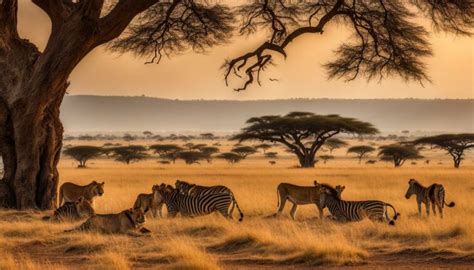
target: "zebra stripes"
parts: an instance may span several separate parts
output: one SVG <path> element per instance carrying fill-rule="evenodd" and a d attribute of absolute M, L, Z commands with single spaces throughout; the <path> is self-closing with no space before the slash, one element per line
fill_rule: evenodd
<path fill-rule="evenodd" d="M 220 193 L 224 193 L 233 194 L 231 190 L 228 188 L 222 185 L 212 186 L 207 187 L 189 183 L 181 180 L 177 180 L 175 184 L 176 188 L 177 189 L 183 194 L 189 195 L 192 196 L 200 196 L 210 194 Z"/>
<path fill-rule="evenodd" d="M 409 185 L 408 189 L 405 195 L 405 199 L 409 199 L 412 195 L 416 195 L 416 199 L 418 207 L 418 213 L 420 218 L 422 215 L 422 202 L 426 207 L 426 213 L 428 217 L 430 213 L 430 204 L 431 204 L 434 216 L 436 214 L 436 207 L 437 205 L 440 215 L 440 217 L 443 218 L 443 209 L 445 205 L 449 207 L 454 207 L 456 203 L 452 202 L 446 205 L 445 198 L 445 190 L 443 186 L 439 184 L 433 184 L 427 187 L 425 187 L 415 179 L 410 179 L 408 183 Z"/>
<path fill-rule="evenodd" d="M 192 196 L 183 194 L 178 190 L 169 185 L 164 188 L 159 190 L 167 207 L 169 217 L 175 217 L 178 212 L 183 216 L 193 217 L 195 216 L 206 215 L 216 211 L 222 214 L 226 219 L 232 219 L 232 211 L 228 211 L 231 204 L 237 204 L 232 194 L 226 193 L 214 193 L 200 194 Z M 243 221 L 243 214 L 237 206 L 240 213 L 239 221 Z"/>
<path fill-rule="evenodd" d="M 233 202 L 229 212 L 232 216 L 235 206 L 241 214 L 242 212 L 238 204 L 233 193 L 230 189 L 226 187 L 221 185 L 211 186 L 202 186 L 194 184 L 189 183 L 181 180 L 177 180 L 175 184 L 176 188 L 180 191 L 181 194 L 192 196 L 201 196 L 211 194 L 215 194 L 222 193 L 229 194 L 233 197 Z"/>
<path fill-rule="evenodd" d="M 387 222 L 391 225 L 394 225 L 398 215 L 394 207 L 390 204 L 380 201 L 375 200 L 359 201 L 345 201 L 338 198 L 338 194 L 340 190 L 330 188 L 322 186 L 320 189 L 321 194 L 320 198 L 322 208 L 327 207 L 334 219 L 342 222 L 359 221 L 368 218 L 373 221 L 383 222 Z M 393 219 L 390 218 L 387 211 L 387 207 L 391 207 L 394 211 L 394 215 Z"/>

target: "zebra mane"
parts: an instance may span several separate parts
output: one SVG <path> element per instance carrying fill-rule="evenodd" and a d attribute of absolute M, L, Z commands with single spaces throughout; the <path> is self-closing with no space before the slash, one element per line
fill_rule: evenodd
<path fill-rule="evenodd" d="M 425 186 L 424 186 L 417 180 L 413 178 L 409 180 L 412 181 L 413 181 L 414 185 L 420 187 L 425 188 Z"/>

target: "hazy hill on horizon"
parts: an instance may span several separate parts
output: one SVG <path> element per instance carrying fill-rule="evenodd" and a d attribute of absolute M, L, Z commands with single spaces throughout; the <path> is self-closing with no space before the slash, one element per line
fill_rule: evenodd
<path fill-rule="evenodd" d="M 433 100 L 413 99 L 300 99 L 274 100 L 237 101 L 225 100 L 175 100 L 147 97 L 107 96 L 73 95 L 64 97 L 61 109 L 61 116 L 66 132 L 86 132 L 90 131 L 103 132 L 109 131 L 138 132 L 146 130 L 157 132 L 173 131 L 177 132 L 192 131 L 236 131 L 243 127 L 247 119 L 254 116 L 277 114 L 285 114 L 291 111 L 308 111 L 320 114 L 336 114 L 355 118 L 373 123 L 380 131 L 393 132 L 402 130 L 436 132 L 474 132 L 474 99 L 437 99 Z"/>

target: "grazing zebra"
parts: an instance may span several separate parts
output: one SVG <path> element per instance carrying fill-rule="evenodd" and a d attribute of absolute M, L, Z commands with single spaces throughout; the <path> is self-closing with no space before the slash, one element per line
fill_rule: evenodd
<path fill-rule="evenodd" d="M 422 214 L 422 208 L 421 203 L 425 203 L 427 216 L 429 216 L 430 208 L 430 202 L 432 206 L 433 214 L 436 215 L 436 205 L 440 213 L 440 217 L 443 218 L 443 209 L 445 205 L 449 207 L 454 207 L 456 203 L 452 202 L 446 205 L 445 198 L 445 190 L 443 186 L 439 184 L 433 184 L 428 187 L 425 187 L 418 182 L 418 181 L 414 179 L 410 179 L 408 183 L 409 187 L 405 195 L 406 199 L 408 199 L 414 194 L 416 195 L 416 199 L 418 207 L 418 213 L 421 218 Z"/>
<path fill-rule="evenodd" d="M 358 201 L 348 201 L 342 200 L 338 197 L 345 187 L 338 186 L 334 189 L 326 186 L 320 186 L 319 189 L 321 194 L 320 196 L 321 206 L 329 209 L 333 219 L 343 222 L 358 221 L 368 218 L 373 221 L 386 222 L 391 225 L 395 225 L 395 221 L 399 215 L 391 204 L 376 200 Z M 394 211 L 394 215 L 393 219 L 390 218 L 387 211 L 387 207 L 391 207 Z"/>
<path fill-rule="evenodd" d="M 165 187 L 161 186 L 159 191 L 167 207 L 169 217 L 175 217 L 178 212 L 183 216 L 190 216 L 190 217 L 209 214 L 216 211 L 220 212 L 225 218 L 232 219 L 232 211 L 234 207 L 229 211 L 230 204 L 238 204 L 232 194 L 226 193 L 210 193 L 193 196 L 183 194 L 178 190 L 167 184 Z M 243 214 L 237 205 L 240 215 L 239 221 L 243 221 Z"/>
<path fill-rule="evenodd" d="M 175 184 L 176 189 L 182 194 L 192 196 L 200 196 L 210 194 L 214 194 L 221 193 L 230 194 L 233 199 L 232 209 L 228 212 L 232 215 L 235 207 L 237 207 L 240 213 L 241 211 L 233 193 L 230 189 L 226 187 L 221 185 L 211 186 L 202 186 L 194 184 L 189 183 L 181 180 L 177 180 Z"/>

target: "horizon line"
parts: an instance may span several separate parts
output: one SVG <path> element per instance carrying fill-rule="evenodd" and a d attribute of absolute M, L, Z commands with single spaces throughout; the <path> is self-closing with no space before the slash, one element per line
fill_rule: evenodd
<path fill-rule="evenodd" d="M 470 98 L 416 98 L 412 97 L 398 98 L 338 98 L 320 97 L 316 98 L 304 97 L 282 98 L 270 99 L 246 99 L 242 100 L 238 99 L 190 99 L 170 98 L 160 97 L 141 95 L 104 95 L 82 94 L 69 94 L 64 97 L 103 97 L 136 98 L 144 98 L 165 100 L 174 101 L 235 101 L 240 102 L 263 101 L 276 101 L 299 100 L 366 100 L 377 101 L 384 100 L 382 101 L 391 100 L 409 100 L 432 101 L 442 100 L 451 101 L 474 101 L 474 97 Z"/>

